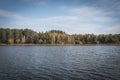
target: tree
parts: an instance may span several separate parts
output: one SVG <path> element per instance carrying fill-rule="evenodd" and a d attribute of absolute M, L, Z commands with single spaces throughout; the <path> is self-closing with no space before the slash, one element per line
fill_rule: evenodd
<path fill-rule="evenodd" d="M 8 40 L 8 44 L 14 44 L 14 39 L 13 38 L 9 38 Z"/>
<path fill-rule="evenodd" d="M 36 44 L 40 43 L 39 42 L 39 36 L 36 34 L 33 39 L 33 43 Z"/>
<path fill-rule="evenodd" d="M 6 31 L 4 29 L 0 32 L 2 33 L 1 38 L 1 42 L 3 43 L 7 43 Z"/>
<path fill-rule="evenodd" d="M 105 34 L 107 35 L 103 34 L 96 35 L 92 34 L 74 34 L 70 35 L 65 33 L 65 32 L 58 30 L 54 30 L 48 31 L 44 33 L 45 32 L 40 32 L 38 33 L 30 29 L 13 29 L 5 28 L 7 29 L 1 28 L 0 29 L 0 43 L 11 44 L 26 44 L 30 43 L 34 44 L 32 43 L 37 44 L 63 44 L 61 45 L 66 44 L 120 44 L 120 34 Z"/>

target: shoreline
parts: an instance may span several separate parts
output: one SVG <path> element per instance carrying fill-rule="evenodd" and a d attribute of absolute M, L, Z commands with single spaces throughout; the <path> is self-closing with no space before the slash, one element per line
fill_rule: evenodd
<path fill-rule="evenodd" d="M 120 44 L 0 44 L 0 46 L 120 46 Z"/>

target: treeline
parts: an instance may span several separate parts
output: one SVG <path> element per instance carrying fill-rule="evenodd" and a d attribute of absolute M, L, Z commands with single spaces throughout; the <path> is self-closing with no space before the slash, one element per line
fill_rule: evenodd
<path fill-rule="evenodd" d="M 83 34 L 85 35 L 80 34 L 78 35 L 79 34 L 74 34 L 70 35 L 65 33 L 65 32 L 57 30 L 53 30 L 45 32 L 40 32 L 38 33 L 30 29 L 8 29 L 10 28 L 3 29 L 5 28 L 0 28 L 0 44 L 63 44 L 61 45 L 66 44 L 120 44 L 120 34 L 101 34 L 97 35 L 91 34 Z"/>

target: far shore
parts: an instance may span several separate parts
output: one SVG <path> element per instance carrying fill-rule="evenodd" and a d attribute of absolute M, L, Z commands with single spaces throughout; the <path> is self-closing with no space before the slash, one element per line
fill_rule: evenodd
<path fill-rule="evenodd" d="M 120 46 L 120 44 L 0 44 L 0 46 Z"/>

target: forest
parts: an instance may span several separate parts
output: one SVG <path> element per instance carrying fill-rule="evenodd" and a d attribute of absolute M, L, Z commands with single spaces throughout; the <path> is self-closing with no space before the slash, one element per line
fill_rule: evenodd
<path fill-rule="evenodd" d="M 97 35 L 93 34 L 68 34 L 62 31 L 58 30 L 52 30 L 44 32 L 37 32 L 30 29 L 14 29 L 4 28 L 0 28 L 0 44 L 62 44 L 60 45 L 69 44 L 76 44 L 80 45 L 85 44 L 120 44 L 120 34 L 101 34 Z"/>

